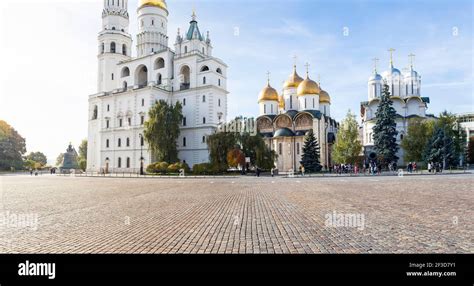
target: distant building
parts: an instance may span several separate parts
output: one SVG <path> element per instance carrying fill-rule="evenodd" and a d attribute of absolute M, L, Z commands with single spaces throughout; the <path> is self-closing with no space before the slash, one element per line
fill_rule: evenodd
<path fill-rule="evenodd" d="M 392 55 L 393 49 L 391 51 L 389 69 L 380 75 L 375 64 L 373 73 L 368 80 L 368 101 L 361 102 L 361 117 L 362 127 L 361 133 L 365 156 L 374 157 L 374 146 L 373 131 L 376 121 L 376 113 L 382 93 L 384 84 L 388 85 L 394 107 L 397 113 L 396 121 L 398 134 L 397 141 L 399 145 L 407 133 L 410 118 L 435 118 L 434 116 L 426 113 L 430 101 L 429 97 L 421 97 L 421 76 L 414 70 L 413 61 L 410 66 L 402 72 L 394 67 Z M 403 157 L 404 153 L 402 147 L 397 154 L 399 158 L 398 164 L 403 166 L 404 162 Z"/>
<path fill-rule="evenodd" d="M 291 170 L 298 171 L 302 157 L 305 134 L 312 129 L 317 140 L 320 148 L 320 162 L 324 169 L 332 166 L 331 152 L 332 146 L 335 142 L 338 124 L 330 115 L 331 98 L 327 92 L 321 89 L 320 84 L 310 79 L 308 70 L 305 80 L 299 76 L 294 65 L 294 70 L 286 81 L 281 96 L 270 84 L 270 80 L 260 93 L 258 99 L 260 114 L 257 120 L 258 131 L 264 138 L 267 145 L 278 154 L 278 158 L 275 165 L 281 173 Z"/>
<path fill-rule="evenodd" d="M 464 131 L 468 142 L 471 137 L 474 137 L 474 113 L 464 113 L 460 114 L 457 114 L 458 122 L 459 122 L 461 127 Z"/>

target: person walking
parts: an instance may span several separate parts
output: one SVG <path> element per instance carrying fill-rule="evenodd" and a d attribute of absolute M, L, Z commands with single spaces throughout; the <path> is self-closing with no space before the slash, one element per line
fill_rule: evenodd
<path fill-rule="evenodd" d="M 274 177 L 274 168 L 271 168 L 271 177 Z"/>
<path fill-rule="evenodd" d="M 304 178 L 305 175 L 305 169 L 303 165 L 301 167 L 301 173 Z"/>

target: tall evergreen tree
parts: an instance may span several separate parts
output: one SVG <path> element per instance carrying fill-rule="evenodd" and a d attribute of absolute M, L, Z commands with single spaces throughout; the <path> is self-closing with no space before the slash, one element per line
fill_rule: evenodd
<path fill-rule="evenodd" d="M 396 122 L 395 120 L 397 115 L 395 109 L 393 108 L 393 104 L 389 90 L 389 86 L 385 83 L 380 103 L 376 112 L 376 123 L 373 129 L 374 135 L 374 145 L 377 155 L 381 161 L 382 166 L 386 167 L 393 162 L 397 162 L 399 158 L 396 154 L 399 148 L 396 142 L 396 140 L 398 133 L 396 129 Z"/>
<path fill-rule="evenodd" d="M 312 130 L 309 130 L 305 137 L 305 142 L 303 148 L 303 154 L 302 159 L 300 163 L 304 166 L 306 172 L 317 172 L 321 171 L 322 167 L 320 163 L 320 150 L 319 145 L 316 139 Z"/>
<path fill-rule="evenodd" d="M 428 163 L 442 164 L 443 168 L 445 169 L 449 167 L 457 165 L 457 160 L 455 147 L 453 143 L 453 138 L 448 134 L 444 128 L 438 127 L 435 131 L 431 139 L 429 140 L 425 150 L 425 161 Z"/>

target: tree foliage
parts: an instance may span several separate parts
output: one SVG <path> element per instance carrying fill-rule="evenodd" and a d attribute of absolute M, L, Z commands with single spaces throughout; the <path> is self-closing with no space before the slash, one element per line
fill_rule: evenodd
<path fill-rule="evenodd" d="M 26 146 L 25 139 L 13 128 L 6 122 L 0 119 L 0 169 L 6 170 L 10 170 L 11 168 L 20 169 L 23 167 L 23 154 L 26 153 Z"/>
<path fill-rule="evenodd" d="M 452 138 L 453 143 L 454 147 L 454 156 L 456 161 L 466 156 L 466 142 L 467 140 L 465 132 L 464 133 L 457 118 L 454 114 L 444 111 L 440 115 L 438 120 L 436 126 L 445 130 L 446 135 Z"/>
<path fill-rule="evenodd" d="M 320 150 L 319 145 L 315 136 L 312 129 L 306 134 L 303 149 L 302 159 L 300 163 L 304 166 L 306 172 L 310 173 L 317 172 L 321 171 L 322 167 L 320 163 Z"/>
<path fill-rule="evenodd" d="M 373 129 L 374 135 L 374 147 L 378 157 L 381 161 L 382 166 L 386 167 L 390 164 L 398 161 L 399 157 L 395 154 L 398 152 L 399 147 L 396 141 L 398 133 L 396 129 L 396 111 L 393 107 L 393 103 L 390 97 L 389 86 L 385 84 L 379 105 L 376 112 L 376 122 Z"/>
<path fill-rule="evenodd" d="M 349 111 L 348 112 L 345 119 L 341 122 L 340 127 L 337 134 L 337 139 L 335 144 L 333 150 L 332 156 L 335 163 L 342 164 L 355 164 L 358 160 L 360 154 L 362 150 L 362 145 L 359 139 L 359 127 L 354 115 Z"/>
<path fill-rule="evenodd" d="M 401 145 L 404 151 L 404 160 L 407 162 L 420 162 L 424 161 L 424 155 L 425 149 L 429 141 L 433 134 L 435 126 L 435 122 L 433 120 L 429 120 L 418 118 L 414 118 L 409 121 L 407 133 L 402 140 Z"/>
<path fill-rule="evenodd" d="M 225 171 L 229 166 L 234 167 L 236 162 L 229 161 L 228 154 L 238 146 L 244 156 L 243 158 L 250 158 L 250 164 L 254 166 L 258 166 L 260 169 L 267 170 L 274 168 L 274 163 L 277 158 L 277 154 L 266 145 L 263 138 L 260 134 L 253 135 L 248 132 L 217 132 L 214 134 L 209 136 L 207 140 L 208 147 L 210 151 L 210 161 L 212 166 L 221 171 Z M 242 120 L 242 118 L 236 118 L 236 121 Z M 239 159 L 241 162 L 242 158 Z"/>
<path fill-rule="evenodd" d="M 30 152 L 26 157 L 27 160 L 39 163 L 43 166 L 45 166 L 47 163 L 47 156 L 40 152 Z"/>
<path fill-rule="evenodd" d="M 456 166 L 457 162 L 455 147 L 453 143 L 453 139 L 444 128 L 438 126 L 435 130 L 432 136 L 429 140 L 425 150 L 425 159 L 427 163 L 431 163 L 430 162 L 443 165 L 443 168 L 448 168 L 454 166 Z"/>
<path fill-rule="evenodd" d="M 229 166 L 232 167 L 236 168 L 237 167 L 241 167 L 245 166 L 245 155 L 241 149 L 237 147 L 235 148 L 230 150 L 227 155 L 227 161 Z"/>
<path fill-rule="evenodd" d="M 175 105 L 169 104 L 165 100 L 160 100 L 149 110 L 149 119 L 145 123 L 144 137 L 157 161 L 165 161 L 171 163 L 179 162 L 178 161 L 177 140 L 180 134 L 180 125 L 183 119 L 182 110 L 182 106 L 178 101 Z"/>
<path fill-rule="evenodd" d="M 57 158 L 56 161 L 56 165 L 57 167 L 61 166 L 62 163 L 64 159 L 64 153 L 60 153 Z"/>

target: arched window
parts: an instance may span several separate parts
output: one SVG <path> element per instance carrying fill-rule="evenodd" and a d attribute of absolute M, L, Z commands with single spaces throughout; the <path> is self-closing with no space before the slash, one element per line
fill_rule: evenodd
<path fill-rule="evenodd" d="M 297 143 L 296 147 L 297 155 L 301 154 L 300 153 L 300 143 Z"/>
<path fill-rule="evenodd" d="M 118 141 L 118 147 L 121 147 L 121 138 L 119 138 Z"/>
<path fill-rule="evenodd" d="M 203 124 L 206 124 L 206 117 L 203 117 Z"/>
<path fill-rule="evenodd" d="M 281 155 L 282 155 L 282 143 L 279 143 L 278 148 L 278 154 Z"/>
<path fill-rule="evenodd" d="M 127 47 L 124 43 L 122 46 L 122 53 L 123 55 L 127 55 Z"/>
<path fill-rule="evenodd" d="M 127 81 L 124 81 L 123 84 L 123 88 L 124 92 L 126 89 L 127 91 L 128 85 Z"/>
<path fill-rule="evenodd" d="M 203 84 L 206 84 L 206 77 L 203 77 Z"/>
<path fill-rule="evenodd" d="M 162 75 L 159 73 L 157 76 L 157 84 L 160 85 L 162 84 Z"/>
<path fill-rule="evenodd" d="M 202 143 L 205 143 L 206 141 L 206 136 L 203 136 L 202 139 Z"/>
<path fill-rule="evenodd" d="M 121 72 L 121 77 L 124 78 L 122 77 L 126 77 L 130 76 L 130 69 L 128 67 L 124 67 Z"/>
<path fill-rule="evenodd" d="M 185 126 L 186 126 L 187 122 L 186 121 L 186 117 L 183 117 L 182 125 Z"/>
<path fill-rule="evenodd" d="M 186 106 L 186 99 L 184 97 L 183 102 L 183 106 Z"/>
<path fill-rule="evenodd" d="M 188 53 L 188 48 L 189 47 L 185 46 L 185 50 L 184 53 Z"/>
<path fill-rule="evenodd" d="M 116 43 L 115 42 L 111 42 L 110 47 L 110 52 L 112 53 L 116 53 Z"/>
<path fill-rule="evenodd" d="M 203 68 L 202 66 L 200 71 L 202 72 L 209 71 L 210 70 L 208 66 L 204 65 Z"/>
<path fill-rule="evenodd" d="M 183 147 L 186 147 L 186 137 L 183 137 Z"/>
<path fill-rule="evenodd" d="M 106 141 L 106 148 L 109 148 L 110 146 L 110 142 L 108 138 Z"/>
<path fill-rule="evenodd" d="M 98 118 L 98 107 L 99 106 L 95 105 L 93 111 L 92 120 L 97 120 Z"/>
<path fill-rule="evenodd" d="M 148 70 L 146 66 L 142 65 L 138 67 L 135 73 L 135 84 L 139 86 L 139 87 L 143 87 L 147 85 L 148 83 Z"/>
<path fill-rule="evenodd" d="M 202 97 L 202 102 L 205 103 L 206 101 L 206 97 L 204 94 Z"/>
<path fill-rule="evenodd" d="M 218 79 L 218 86 L 221 86 L 221 79 Z"/>
<path fill-rule="evenodd" d="M 222 72 L 221 68 L 217 68 L 216 72 L 220 74 L 222 74 Z"/>
<path fill-rule="evenodd" d="M 103 42 L 101 45 L 101 54 L 105 53 L 105 45 Z"/>
<path fill-rule="evenodd" d="M 144 146 L 144 137 L 142 136 L 140 136 L 140 145 L 143 146 Z"/>
<path fill-rule="evenodd" d="M 165 62 L 163 58 L 159 58 L 155 61 L 154 68 L 155 70 L 158 69 L 164 68 L 165 66 Z"/>
<path fill-rule="evenodd" d="M 127 138 L 126 141 L 126 146 L 129 147 L 130 147 L 130 138 Z"/>
<path fill-rule="evenodd" d="M 189 66 L 186 66 L 186 65 L 182 67 L 180 71 L 180 90 L 185 90 L 190 88 L 190 70 Z"/>
<path fill-rule="evenodd" d="M 131 158 L 127 157 L 126 162 L 126 168 L 130 168 L 130 159 Z"/>
<path fill-rule="evenodd" d="M 118 168 L 120 168 L 122 167 L 122 161 L 120 156 L 118 159 L 118 166 L 117 164 Z"/>

